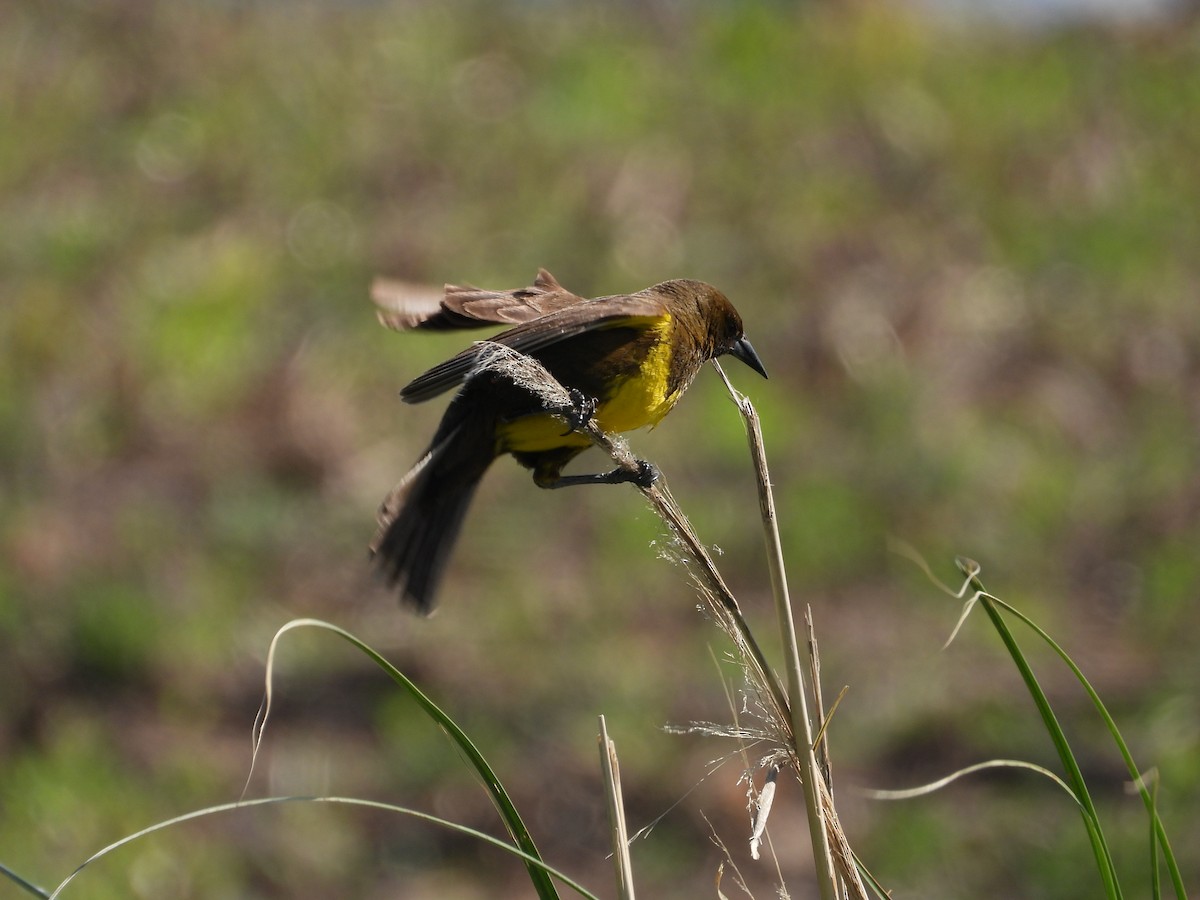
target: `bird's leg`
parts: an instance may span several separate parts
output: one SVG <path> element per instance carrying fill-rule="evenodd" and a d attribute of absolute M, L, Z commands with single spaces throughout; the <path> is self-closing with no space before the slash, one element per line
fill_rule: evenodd
<path fill-rule="evenodd" d="M 560 416 L 566 421 L 569 429 L 563 436 L 583 430 L 594 418 L 598 405 L 598 399 L 586 397 L 579 389 L 572 388 L 568 391 L 570 402 L 557 407 L 551 407 L 548 411 L 552 414 Z"/>
<path fill-rule="evenodd" d="M 632 483 L 644 489 L 649 487 L 659 478 L 659 470 L 652 464 L 643 460 L 637 460 L 637 469 L 617 468 L 605 473 L 563 476 L 555 472 L 534 472 L 534 481 L 540 487 L 546 489 L 555 489 L 572 486 L 596 484 L 617 484 Z"/>

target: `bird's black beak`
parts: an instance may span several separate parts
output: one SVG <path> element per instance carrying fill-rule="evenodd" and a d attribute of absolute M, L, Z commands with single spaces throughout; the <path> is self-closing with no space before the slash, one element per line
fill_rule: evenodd
<path fill-rule="evenodd" d="M 764 378 L 768 378 L 767 372 L 755 350 L 747 339 L 743 338 L 733 344 L 728 353 L 758 373 Z"/>

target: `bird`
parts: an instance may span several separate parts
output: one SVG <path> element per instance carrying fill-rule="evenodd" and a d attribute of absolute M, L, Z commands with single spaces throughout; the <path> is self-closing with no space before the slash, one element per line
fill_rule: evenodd
<path fill-rule="evenodd" d="M 548 489 L 584 484 L 636 483 L 648 488 L 658 472 L 643 461 L 636 470 L 563 476 L 564 467 L 592 444 L 577 428 L 591 421 L 606 432 L 624 432 L 655 425 L 673 408 L 706 361 L 728 353 L 765 378 L 768 372 L 744 334 L 742 318 L 726 296 L 708 283 L 685 279 L 665 281 L 635 293 L 585 299 L 565 289 L 546 269 L 540 269 L 532 286 L 510 291 L 489 291 L 469 285 L 446 285 L 440 297 L 380 278 L 371 289 L 381 323 L 395 330 L 444 331 L 502 325 L 512 326 L 487 340 L 477 342 L 412 380 L 399 392 L 403 402 L 422 403 L 458 387 L 426 451 L 381 503 L 377 531 L 368 548 L 376 567 L 404 604 L 427 616 L 435 610 L 438 586 L 476 488 L 494 460 L 507 454 L 531 471 L 536 486 Z M 481 363 L 499 346 L 537 360 L 571 395 L 570 409 L 554 408 L 526 387 Z"/>

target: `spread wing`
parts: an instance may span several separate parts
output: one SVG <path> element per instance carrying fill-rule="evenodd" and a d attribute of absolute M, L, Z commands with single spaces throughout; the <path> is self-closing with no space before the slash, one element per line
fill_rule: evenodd
<path fill-rule="evenodd" d="M 564 288 L 546 269 L 540 269 L 532 286 L 509 291 L 488 291 L 468 285 L 445 285 L 443 294 L 439 297 L 430 287 L 381 278 L 372 283 L 371 293 L 380 322 L 393 330 L 404 331 L 413 329 L 446 330 L 483 327 L 489 325 L 517 325 L 584 301 Z"/>
<path fill-rule="evenodd" d="M 638 294 L 634 295 L 617 295 L 576 302 L 520 324 L 490 339 L 525 354 L 536 355 L 538 350 L 573 338 L 590 331 L 620 326 L 638 319 L 653 319 L 666 315 L 666 308 L 661 298 L 653 295 Z M 469 347 L 450 359 L 427 371 L 402 389 L 400 398 L 409 403 L 422 402 L 461 384 L 475 367 L 487 342 L 480 342 Z"/>

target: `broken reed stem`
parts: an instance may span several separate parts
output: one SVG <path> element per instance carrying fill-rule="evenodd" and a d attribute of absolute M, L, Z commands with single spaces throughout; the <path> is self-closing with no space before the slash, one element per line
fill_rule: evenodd
<path fill-rule="evenodd" d="M 605 784 L 618 895 L 621 900 L 635 900 L 628 834 L 624 810 L 617 755 L 614 742 L 608 736 L 605 718 L 602 714 L 599 718 L 599 737 L 601 766 Z"/>
<path fill-rule="evenodd" d="M 821 723 L 815 742 L 815 749 L 819 755 L 821 770 L 832 799 L 832 766 L 827 733 L 828 723 L 821 684 L 820 671 L 820 660 L 811 607 L 806 605 L 805 621 L 809 664 L 815 711 L 815 721 Z M 840 696 L 834 706 L 840 701 Z"/>

